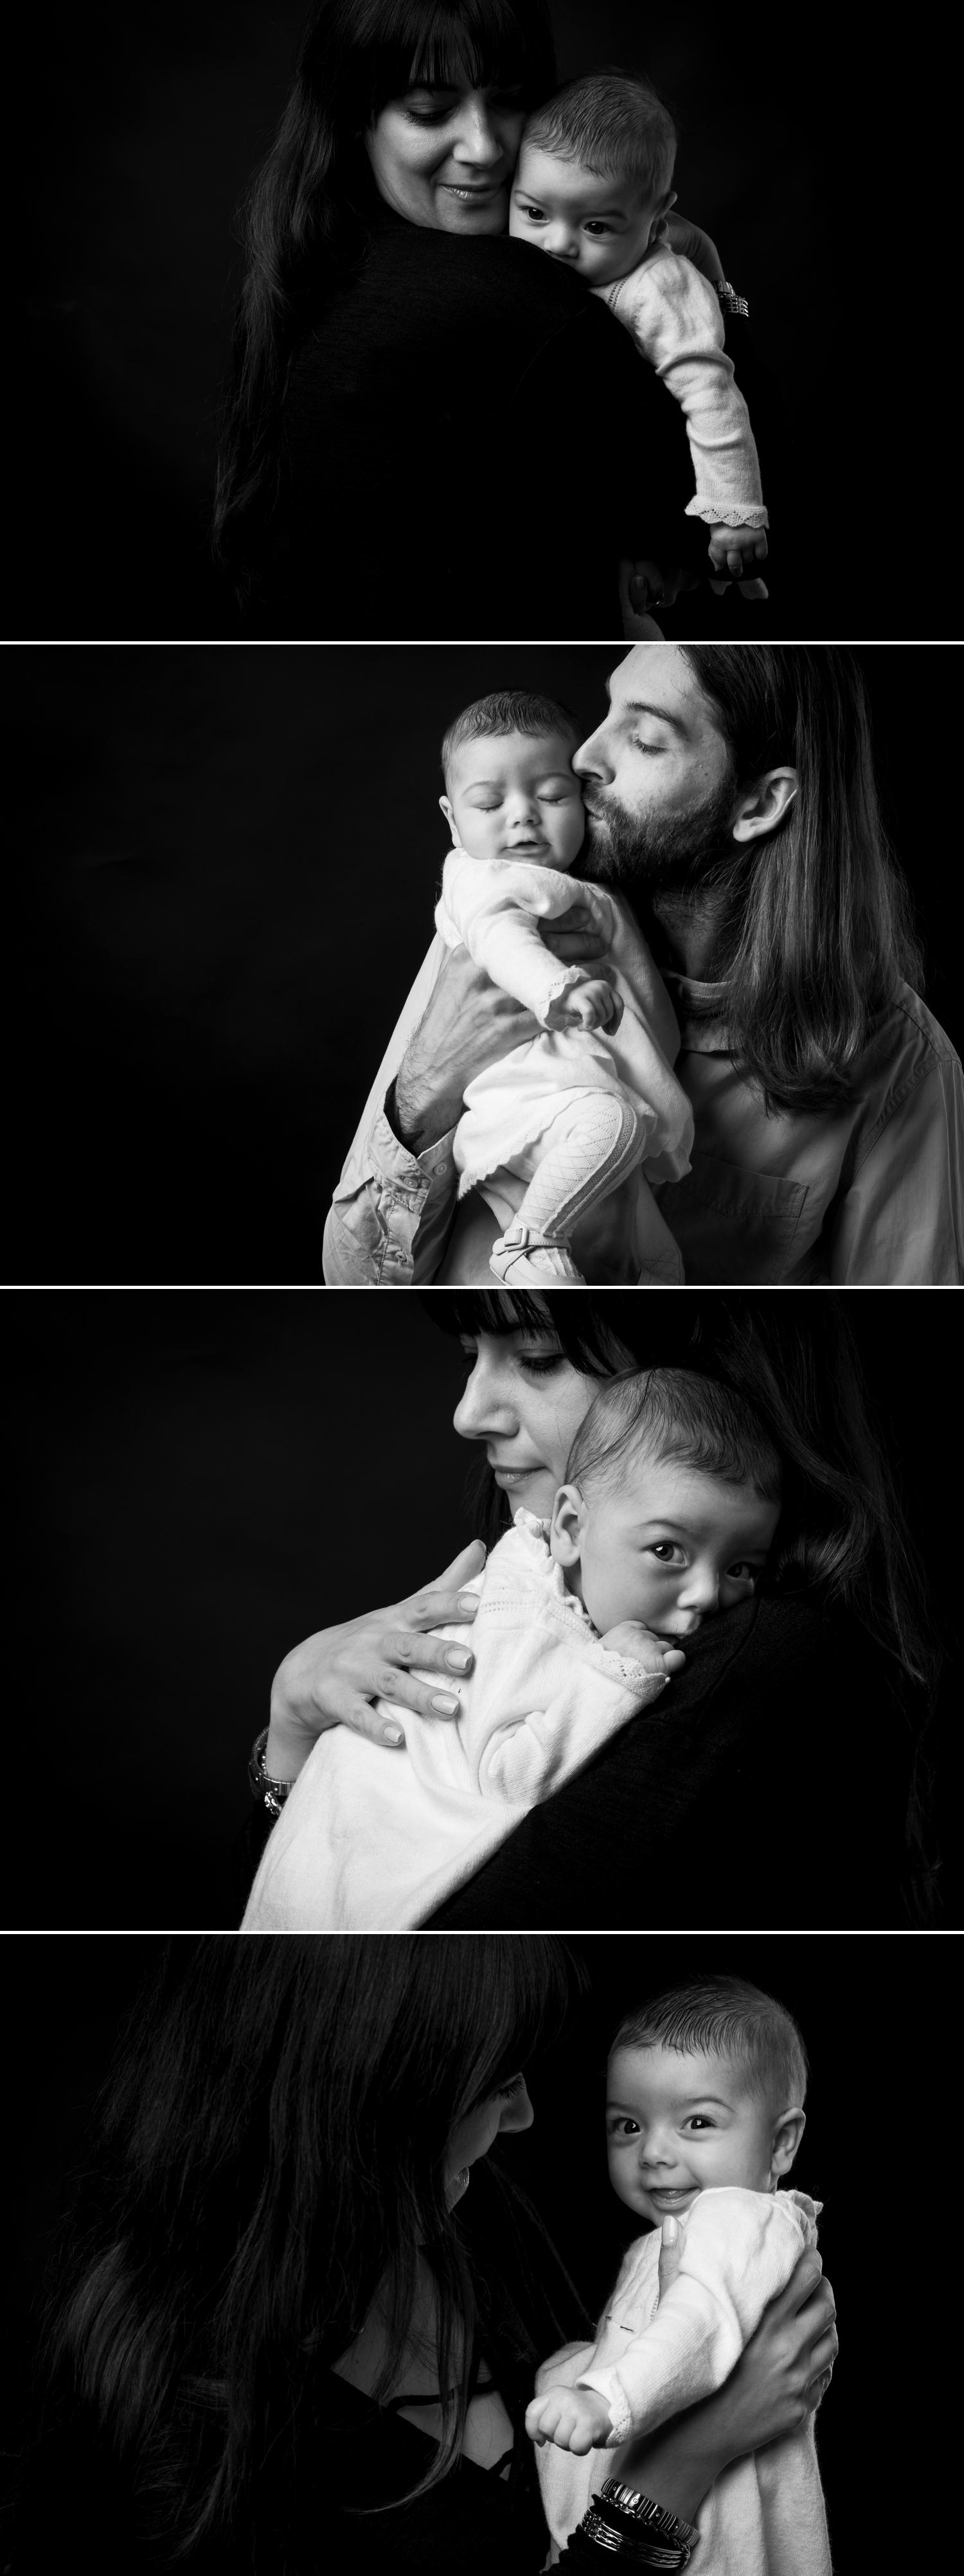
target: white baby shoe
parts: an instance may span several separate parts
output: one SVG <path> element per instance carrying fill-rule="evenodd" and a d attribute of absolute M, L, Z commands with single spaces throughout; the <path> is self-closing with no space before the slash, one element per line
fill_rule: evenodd
<path fill-rule="evenodd" d="M 522 1224 L 514 1224 L 493 1245 L 490 1257 L 490 1268 L 493 1275 L 502 1285 L 517 1286 L 555 1282 L 586 1284 L 565 1248 L 557 1243 L 549 1241 Z"/>

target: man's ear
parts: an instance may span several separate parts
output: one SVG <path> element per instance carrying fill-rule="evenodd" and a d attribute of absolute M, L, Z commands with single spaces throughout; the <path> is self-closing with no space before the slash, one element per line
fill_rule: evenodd
<path fill-rule="evenodd" d="M 789 2172 L 797 2154 L 806 2124 L 806 2115 L 801 2109 L 793 2108 L 779 2114 L 774 2126 L 771 2156 L 771 2183 L 780 2175 Z"/>
<path fill-rule="evenodd" d="M 453 846 L 457 848 L 461 847 L 453 808 L 450 800 L 446 794 L 439 797 L 439 806 L 449 825 Z"/>
<path fill-rule="evenodd" d="M 570 1485 L 559 1488 L 555 1496 L 550 1529 L 550 1548 L 554 1559 L 565 1569 L 574 1569 L 580 1562 L 582 1529 L 585 1515 L 582 1497 L 577 1485 Z"/>
<path fill-rule="evenodd" d="M 798 774 L 793 768 L 776 768 L 764 774 L 746 793 L 740 802 L 736 819 L 731 827 L 732 837 L 739 842 L 747 842 L 768 833 L 785 820 L 798 791 Z"/>

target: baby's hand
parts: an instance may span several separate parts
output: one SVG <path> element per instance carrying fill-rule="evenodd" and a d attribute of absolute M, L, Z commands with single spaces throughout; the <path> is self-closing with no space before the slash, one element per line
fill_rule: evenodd
<path fill-rule="evenodd" d="M 627 1620 L 616 1625 L 602 1636 L 600 1641 L 604 1648 L 628 1660 L 641 1664 L 648 1673 L 663 1677 L 684 1669 L 686 1658 L 682 1649 L 670 1646 L 640 1623 Z"/>
<path fill-rule="evenodd" d="M 763 562 L 768 554 L 767 532 L 764 528 L 740 527 L 721 523 L 712 529 L 708 548 L 714 572 L 738 581 L 743 597 L 765 600 L 769 595 L 765 583 L 754 574 L 754 566 Z M 711 583 L 714 590 L 721 590 L 727 586 L 725 580 Z"/>
<path fill-rule="evenodd" d="M 581 1026 L 586 1029 L 617 1027 L 622 1015 L 622 1003 L 606 980 L 600 977 L 572 984 L 549 1006 L 545 1024 L 550 1028 Z"/>
<path fill-rule="evenodd" d="M 592 2390 L 557 2385 L 546 2390 L 528 2406 L 524 2427 L 528 2435 L 540 2447 L 550 2440 L 558 2447 L 582 2454 L 605 2444 L 612 2430 L 611 2412 L 602 2397 Z"/>

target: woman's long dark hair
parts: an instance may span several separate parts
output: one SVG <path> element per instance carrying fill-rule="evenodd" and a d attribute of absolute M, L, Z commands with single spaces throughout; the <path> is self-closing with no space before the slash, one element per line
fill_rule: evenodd
<path fill-rule="evenodd" d="M 915 1908 L 923 1918 L 932 1907 L 932 1867 L 927 1854 L 926 1736 L 942 1664 L 921 1570 L 881 1430 L 874 1420 L 855 1336 L 839 1298 L 816 1299 L 808 1291 L 805 1320 L 780 1298 L 718 1291 L 704 1298 L 670 1292 L 654 1310 L 654 1293 L 630 1289 L 538 1294 L 492 1290 L 418 1292 L 434 1320 L 452 1335 L 521 1330 L 544 1335 L 548 1322 L 571 1364 L 591 1378 L 656 1363 L 702 1369 L 750 1400 L 779 1448 L 784 1474 L 784 1504 L 767 1582 L 782 1594 L 805 1591 L 828 1609 L 848 1609 L 910 1683 L 918 1748 L 908 1830 Z M 474 1474 L 474 1525 L 490 1545 L 507 1524 L 507 1506 L 484 1460 Z"/>
<path fill-rule="evenodd" d="M 277 517 L 283 468 L 282 408 L 289 366 L 298 339 L 341 281 L 351 275 L 364 249 L 367 225 L 377 201 L 363 139 L 385 106 L 415 85 L 519 83 L 526 107 L 545 97 L 555 84 L 555 61 L 546 0 L 314 0 L 301 37 L 292 89 L 271 149 L 249 185 L 239 216 L 246 267 L 235 322 L 230 380 L 224 408 L 213 525 L 214 556 L 245 598 Z"/>
<path fill-rule="evenodd" d="M 122 2466 L 133 2505 L 175 2562 L 203 2538 L 271 2529 L 270 2564 L 283 2568 L 310 2478 L 313 2432 L 324 2409 L 322 2376 L 355 2339 L 378 2292 L 389 2338 L 376 2400 L 388 2394 L 404 2358 L 421 2249 L 436 2281 L 438 2388 L 453 2392 L 437 2457 L 418 2494 L 444 2477 L 460 2448 L 479 2301 L 458 2212 L 449 2212 L 444 2185 L 445 2150 L 459 2120 L 517 2073 L 562 2027 L 579 1975 L 563 1945 L 551 1937 L 462 1939 L 405 1935 L 203 1938 L 186 1969 L 173 1956 L 132 2018 L 105 2101 L 99 2167 L 50 2312 L 51 2382 Z M 487 2176 L 501 2201 L 496 2238 L 507 2252 L 518 2194 Z M 521 2293 L 508 2256 L 497 2330 Z M 517 2344 L 526 2347 L 525 2321 L 515 2312 Z"/>
<path fill-rule="evenodd" d="M 777 1110 L 826 1110 L 846 1098 L 879 1014 L 894 1001 L 902 981 L 921 989 L 922 963 L 908 891 L 886 841 L 877 798 L 868 696 L 859 661 L 845 647 L 681 646 L 715 710 L 743 787 L 771 768 L 790 765 L 799 773 L 799 789 L 784 821 L 772 832 L 728 853 L 721 890 L 726 908 L 720 924 L 720 975 L 727 983 L 727 1020 L 736 1066 L 761 1086 L 768 1106 Z"/>

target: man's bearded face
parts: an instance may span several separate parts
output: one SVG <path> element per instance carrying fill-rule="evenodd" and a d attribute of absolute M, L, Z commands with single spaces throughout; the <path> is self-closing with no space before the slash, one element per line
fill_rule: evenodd
<path fill-rule="evenodd" d="M 633 813 L 611 792 L 589 779 L 586 790 L 597 811 L 586 815 L 586 838 L 577 873 L 593 881 L 635 880 L 640 893 L 654 894 L 672 889 L 692 888 L 715 872 L 734 851 L 729 832 L 736 799 L 736 768 L 729 758 L 726 776 L 719 786 L 684 813 L 645 816 Z"/>

